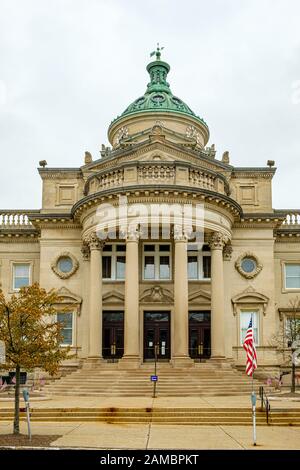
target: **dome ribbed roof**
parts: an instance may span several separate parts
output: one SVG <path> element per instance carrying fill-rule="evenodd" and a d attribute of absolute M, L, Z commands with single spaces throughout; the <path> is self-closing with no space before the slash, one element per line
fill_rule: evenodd
<path fill-rule="evenodd" d="M 160 60 L 160 49 L 158 48 L 156 52 L 156 60 L 148 64 L 147 69 L 150 76 L 150 82 L 148 83 L 146 92 L 127 107 L 125 111 L 112 122 L 133 114 L 149 112 L 170 112 L 188 115 L 198 120 L 207 127 L 205 121 L 195 114 L 186 103 L 172 94 L 169 83 L 166 80 L 170 67 L 166 62 Z"/>

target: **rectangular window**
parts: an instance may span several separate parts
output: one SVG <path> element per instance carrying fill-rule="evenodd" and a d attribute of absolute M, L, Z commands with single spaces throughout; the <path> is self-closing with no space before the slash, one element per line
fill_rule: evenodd
<path fill-rule="evenodd" d="M 204 255 L 203 258 L 203 278 L 208 279 L 212 278 L 211 277 L 211 256 Z"/>
<path fill-rule="evenodd" d="M 125 256 L 117 256 L 116 261 L 116 278 L 119 279 L 125 279 Z"/>
<path fill-rule="evenodd" d="M 202 280 L 211 278 L 211 256 L 208 245 L 203 246 L 202 250 L 197 250 L 197 247 L 192 245 L 188 245 L 188 280 Z"/>
<path fill-rule="evenodd" d="M 257 311 L 242 311 L 240 314 L 240 342 L 241 346 L 243 345 L 243 341 L 244 341 L 249 324 L 252 315 L 253 326 L 254 332 L 254 339 L 255 345 L 259 345 L 259 337 L 258 320 L 259 320 Z"/>
<path fill-rule="evenodd" d="M 198 279 L 198 257 L 196 256 L 188 256 L 188 279 Z"/>
<path fill-rule="evenodd" d="M 107 256 L 103 256 L 102 259 L 102 273 L 103 279 L 111 279 L 111 257 Z"/>
<path fill-rule="evenodd" d="M 162 244 L 147 244 L 147 243 L 143 245 L 143 280 L 167 280 L 171 279 L 171 251 L 170 244 L 166 243 Z"/>
<path fill-rule="evenodd" d="M 291 347 L 293 342 L 295 341 L 299 341 L 300 339 L 300 318 L 299 318 L 294 315 L 290 317 L 286 317 L 285 322 L 285 335 L 286 345 L 287 347 Z"/>
<path fill-rule="evenodd" d="M 73 313 L 58 313 L 57 316 L 57 321 L 63 324 L 62 335 L 63 335 L 63 339 L 62 344 L 65 345 L 72 345 L 73 341 L 72 342 L 73 332 Z"/>
<path fill-rule="evenodd" d="M 170 260 L 169 256 L 160 256 L 159 276 L 160 279 L 169 279 L 170 277 Z"/>
<path fill-rule="evenodd" d="M 145 256 L 144 260 L 144 279 L 155 279 L 155 257 L 153 256 Z"/>
<path fill-rule="evenodd" d="M 29 286 L 30 284 L 30 264 L 28 263 L 21 264 L 18 263 L 13 265 L 13 288 L 14 290 L 19 289 L 22 287 Z"/>
<path fill-rule="evenodd" d="M 103 279 L 108 280 L 125 280 L 125 275 L 126 255 L 125 257 L 126 249 L 126 244 L 106 244 L 103 249 L 104 252 L 102 258 L 102 275 Z"/>
<path fill-rule="evenodd" d="M 300 264 L 285 264 L 285 287 L 288 289 L 300 289 Z"/>

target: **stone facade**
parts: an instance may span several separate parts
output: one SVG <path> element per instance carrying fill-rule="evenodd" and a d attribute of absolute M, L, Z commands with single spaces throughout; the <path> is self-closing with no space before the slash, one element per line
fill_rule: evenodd
<path fill-rule="evenodd" d="M 57 288 L 71 315 L 65 340 L 79 359 L 101 362 L 118 358 L 118 367 L 136 367 L 145 360 L 152 360 L 155 349 L 160 359 L 170 360 L 174 364 L 191 366 L 193 361 L 204 357 L 244 364 L 245 356 L 242 346 L 243 325 L 251 311 L 255 317 L 259 366 L 277 366 L 282 360 L 281 354 L 269 342 L 289 313 L 289 303 L 300 291 L 297 280 L 294 288 L 286 285 L 286 264 L 300 266 L 300 210 L 277 210 L 272 207 L 272 179 L 276 171 L 271 161 L 267 167 L 236 167 L 230 164 L 228 151 L 218 161 L 214 146 L 207 147 L 209 131 L 205 122 L 186 107 L 180 107 L 180 100 L 172 95 L 167 96 L 175 105 L 169 109 L 163 106 L 143 109 L 139 103 L 112 122 L 107 133 L 112 147 L 102 147 L 101 158 L 94 160 L 87 151 L 84 165 L 79 168 L 38 168 L 43 184 L 42 206 L 40 210 L 0 211 L 0 282 L 5 294 L 11 294 L 23 283 L 39 282 L 46 289 Z M 164 221 L 159 215 L 153 216 L 151 228 L 146 219 L 153 205 L 203 208 L 202 241 L 192 252 L 189 231 L 195 231 L 197 222 L 194 210 L 188 220 L 188 227 L 178 227 L 178 217 L 172 213 L 168 215 L 169 236 L 163 236 Z M 166 100 L 165 75 L 151 76 L 152 67 L 168 71 L 159 56 L 148 67 L 152 82 L 151 97 Z M 99 238 L 100 225 L 109 227 L 110 236 L 105 240 Z M 156 232 L 156 238 L 151 237 L 152 227 Z M 208 257 L 205 274 L 204 255 Z M 144 210 L 134 214 L 138 206 Z"/>

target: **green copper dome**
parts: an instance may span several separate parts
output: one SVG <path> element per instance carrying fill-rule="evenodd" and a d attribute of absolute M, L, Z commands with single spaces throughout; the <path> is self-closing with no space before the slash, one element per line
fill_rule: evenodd
<path fill-rule="evenodd" d="M 147 70 L 150 76 L 150 81 L 147 86 L 145 94 L 137 99 L 127 107 L 125 111 L 113 121 L 114 122 L 126 116 L 139 113 L 152 112 L 170 112 L 188 115 L 198 120 L 207 127 L 205 121 L 195 114 L 182 100 L 175 96 L 171 91 L 169 83 L 166 80 L 170 67 L 166 62 L 160 60 L 161 52 L 159 46 L 156 51 L 151 55 L 156 54 L 156 60 L 147 65 Z"/>

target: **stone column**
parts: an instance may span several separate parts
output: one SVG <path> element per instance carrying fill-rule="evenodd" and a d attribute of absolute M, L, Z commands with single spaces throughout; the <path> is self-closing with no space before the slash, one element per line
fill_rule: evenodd
<path fill-rule="evenodd" d="M 81 355 L 83 358 L 87 358 L 89 354 L 89 291 L 90 283 L 89 285 L 90 265 L 90 250 L 88 244 L 84 241 L 81 249 L 83 262 L 82 294 L 83 299 L 82 306 L 81 315 L 79 320 L 80 328 L 78 335 L 80 339 L 81 347 Z"/>
<path fill-rule="evenodd" d="M 90 250 L 90 273 L 89 280 L 90 284 L 89 289 L 90 294 L 89 303 L 89 358 L 100 360 L 102 359 L 102 252 L 103 242 L 99 239 L 95 233 L 92 233 L 87 240 Z"/>
<path fill-rule="evenodd" d="M 172 363 L 176 366 L 185 365 L 192 365 L 188 350 L 188 323 L 189 319 L 188 310 L 188 284 L 187 261 L 187 236 L 182 234 L 181 230 L 177 230 L 175 226 L 174 231 L 175 254 L 174 259 L 174 319 L 173 324 L 174 328 L 173 341 L 174 339 Z"/>
<path fill-rule="evenodd" d="M 225 359 L 225 318 L 224 287 L 223 255 L 223 248 L 227 240 L 227 239 L 221 232 L 214 232 L 211 236 L 209 243 L 211 250 L 211 359 Z"/>
<path fill-rule="evenodd" d="M 121 368 L 124 367 L 134 368 L 139 366 L 140 362 L 139 323 L 139 255 L 139 232 L 135 228 L 126 234 L 126 255 L 125 278 L 125 305 L 124 328 L 124 355 L 119 364 Z"/>

